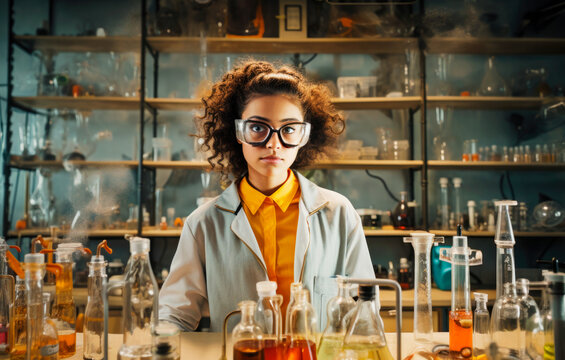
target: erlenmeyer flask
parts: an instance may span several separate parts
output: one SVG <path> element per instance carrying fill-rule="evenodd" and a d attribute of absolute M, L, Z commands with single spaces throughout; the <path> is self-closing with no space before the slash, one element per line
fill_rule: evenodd
<path fill-rule="evenodd" d="M 36 188 L 31 195 L 29 200 L 30 208 L 30 212 L 31 226 L 36 227 L 46 227 L 52 224 L 55 209 L 54 204 L 54 197 L 52 193 L 51 171 L 46 168 L 40 168 L 36 170 L 37 182 Z"/>
<path fill-rule="evenodd" d="M 498 73 L 494 66 L 494 57 L 490 56 L 487 63 L 487 68 L 484 76 L 482 80 L 478 91 L 478 95 L 483 96 L 506 96 L 510 95 L 509 89 L 506 83 L 502 77 Z"/>
<path fill-rule="evenodd" d="M 284 357 L 284 350 L 282 342 L 282 317 L 281 313 L 282 295 L 276 295 L 277 283 L 272 281 L 257 282 L 256 286 L 259 297 L 254 315 L 255 322 L 261 329 L 263 333 L 263 340 L 264 356 L 266 360 L 282 360 Z"/>
<path fill-rule="evenodd" d="M 233 352 L 233 360 L 264 360 L 263 341 L 262 343 L 263 334 L 260 327 L 254 322 L 254 315 L 256 307 L 256 303 L 253 301 L 241 301 L 238 305 L 241 311 L 241 321 L 234 328 L 232 332 Z"/>
<path fill-rule="evenodd" d="M 497 249 L 496 258 L 496 296 L 498 300 L 503 294 L 503 290 L 504 284 L 509 283 L 515 284 L 515 271 L 513 247 L 514 247 L 515 241 L 508 207 L 517 205 L 517 202 L 513 200 L 505 200 L 495 202 L 495 206 L 498 207 L 498 216 L 496 226 L 496 231 L 494 240 Z"/>
<path fill-rule="evenodd" d="M 543 325 L 539 309 L 533 297 L 529 295 L 529 280 L 522 278 L 516 280 L 517 290 L 517 295 L 519 299 L 521 307 L 521 316 L 520 323 L 522 328 L 526 333 L 526 339 L 525 350 L 530 359 L 543 359 Z"/>
<path fill-rule="evenodd" d="M 525 332 L 520 325 L 521 309 L 520 302 L 517 296 L 515 283 L 510 282 L 504 284 L 504 292 L 502 296 L 497 298 L 493 307 L 491 321 L 490 332 L 491 330 L 492 341 L 502 353 L 518 358 L 522 359 L 524 355 L 525 337 Z"/>
<path fill-rule="evenodd" d="M 350 285 L 345 282 L 343 278 L 337 277 L 338 295 L 329 300 L 327 306 L 327 324 L 319 342 L 317 356 L 319 360 L 333 360 L 340 351 L 342 347 L 344 337 L 347 326 L 344 322 L 344 318 L 355 306 L 355 302 L 349 293 Z"/>
<path fill-rule="evenodd" d="M 375 304 L 375 298 L 376 288 L 372 285 L 365 285 L 359 284 L 359 299 L 355 307 L 352 311 L 348 327 L 343 342 L 343 348 L 353 350 L 357 353 L 358 359 L 375 360 L 392 360 L 393 358 L 387 346 L 386 340 L 382 323 Z"/>
<path fill-rule="evenodd" d="M 432 316 L 430 255 L 432 245 L 445 242 L 443 237 L 437 237 L 433 234 L 425 232 L 415 232 L 404 238 L 404 242 L 412 244 L 415 253 L 414 260 L 415 265 L 414 274 L 414 302 L 415 306 L 414 311 L 414 349 L 407 358 L 414 359 L 428 359 L 433 358 L 432 350 L 433 346 L 432 340 L 433 334 L 433 320 Z"/>
<path fill-rule="evenodd" d="M 316 313 L 310 302 L 310 297 L 308 289 L 300 289 L 296 295 L 296 302 L 290 310 L 289 323 L 290 321 L 289 330 L 290 340 L 287 355 L 287 359 L 308 360 L 316 360 L 316 344 L 317 324 Z"/>

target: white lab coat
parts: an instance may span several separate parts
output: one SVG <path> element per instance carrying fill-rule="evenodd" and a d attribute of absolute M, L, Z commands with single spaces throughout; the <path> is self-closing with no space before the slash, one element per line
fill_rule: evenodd
<path fill-rule="evenodd" d="M 196 209 L 185 221 L 178 246 L 171 264 L 170 273 L 162 287 L 159 298 L 159 318 L 174 323 L 186 331 L 196 330 L 202 318 L 210 315 L 210 331 L 221 331 L 224 317 L 231 311 L 237 309 L 237 304 L 243 300 L 257 300 L 256 282 L 268 280 L 265 262 L 238 195 L 237 186 L 234 182 L 219 196 Z M 294 281 L 301 281 L 312 293 L 314 276 L 346 275 L 358 278 L 374 278 L 374 273 L 360 218 L 347 198 L 335 192 L 319 187 L 298 173 L 295 173 L 299 181 L 301 191 L 294 260 Z"/>

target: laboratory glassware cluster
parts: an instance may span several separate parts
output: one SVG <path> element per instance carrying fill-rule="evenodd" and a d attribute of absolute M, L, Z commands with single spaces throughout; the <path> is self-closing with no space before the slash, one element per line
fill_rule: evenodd
<path fill-rule="evenodd" d="M 460 224 L 451 247 L 440 248 L 440 260 L 451 263 L 451 308 L 449 312 L 449 346 L 438 346 L 434 337 L 432 310 L 430 258 L 432 246 L 445 240 L 427 232 L 415 232 L 403 239 L 414 249 L 414 304 L 413 339 L 404 351 L 406 359 L 464 358 L 485 359 L 564 359 L 565 350 L 558 340 L 565 336 L 564 302 L 565 273 L 545 271 L 544 293 L 541 308 L 529 294 L 529 282 L 525 279 L 516 279 L 513 248 L 515 243 L 509 208 L 516 205 L 515 201 L 497 201 L 497 218 L 494 242 L 496 247 L 496 298 L 491 313 L 487 310 L 487 294 L 475 293 L 476 307 L 472 309 L 469 267 L 482 263 L 482 251 L 470 249 Z M 331 279 L 335 291 L 334 296 L 325 301 L 310 300 L 311 292 L 301 283 L 292 283 L 287 309 L 282 309 L 283 297 L 276 293 L 277 282 L 264 281 L 256 284 L 257 298 L 243 301 L 226 318 L 224 329 L 230 316 L 239 312 L 241 320 L 232 331 L 233 358 L 237 360 L 275 360 L 392 359 L 401 357 L 402 295 L 401 287 L 396 281 L 388 279 L 354 279 L 340 276 Z M 75 255 L 89 252 L 79 243 L 60 243 L 55 250 L 51 240 L 39 236 L 34 239 L 22 265 L 9 249 L 19 250 L 0 239 L 0 281 L 2 285 L 0 308 L 0 351 L 12 359 L 53 359 L 69 357 L 81 350 L 77 345 L 77 318 L 72 294 L 73 286 L 72 269 Z M 119 359 L 180 359 L 180 333 L 176 325 L 158 320 L 158 287 L 149 262 L 150 239 L 129 237 L 131 255 L 122 281 L 107 282 L 106 265 L 102 251 L 112 252 L 105 240 L 98 245 L 96 253 L 89 258 L 88 299 L 84 316 L 82 353 L 84 359 L 109 359 L 108 338 L 109 309 L 108 294 L 120 288 L 122 292 L 123 310 L 123 340 L 117 355 Z M 396 317 L 397 343 L 396 352 L 388 346 L 383 321 L 380 315 L 379 287 L 392 287 L 396 292 Z M 49 311 L 50 293 L 44 293 L 45 271 L 54 275 L 55 291 L 53 306 Z M 16 274 L 15 278 L 8 273 L 8 267 Z M 320 308 L 327 311 L 323 317 L 319 312 Z M 314 285 L 313 296 L 319 296 Z"/>
<path fill-rule="evenodd" d="M 517 163 L 561 163 L 565 162 L 565 146 L 559 143 L 510 146 L 489 145 L 483 146 L 478 146 L 478 139 L 468 139 L 463 142 L 462 161 L 466 162 L 471 161 L 497 161 Z"/>

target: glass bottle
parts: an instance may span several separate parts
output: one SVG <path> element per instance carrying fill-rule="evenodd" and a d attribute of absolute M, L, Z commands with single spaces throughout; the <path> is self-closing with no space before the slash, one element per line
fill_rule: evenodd
<path fill-rule="evenodd" d="M 241 321 L 234 328 L 232 332 L 233 354 L 233 360 L 263 360 L 264 358 L 263 344 L 262 340 L 263 334 L 260 327 L 254 322 L 254 315 L 256 307 L 256 303 L 253 301 L 243 301 L 238 304 L 238 306 L 241 312 Z"/>
<path fill-rule="evenodd" d="M 497 297 L 493 307 L 491 321 L 490 330 L 492 338 L 492 342 L 495 343 L 500 352 L 522 359 L 525 355 L 523 351 L 525 344 L 525 331 L 520 327 L 521 309 L 520 302 L 517 296 L 515 282 L 508 282 L 504 284 L 504 291 L 501 297 Z"/>
<path fill-rule="evenodd" d="M 345 282 L 343 278 L 337 277 L 338 293 L 337 295 L 329 300 L 327 306 L 327 322 L 326 327 L 321 337 L 318 348 L 317 356 L 319 360 L 333 360 L 342 348 L 343 341 L 345 334 L 347 324 L 344 324 L 344 317 L 349 311 L 355 307 L 355 302 L 349 293 L 350 285 Z"/>
<path fill-rule="evenodd" d="M 540 144 L 536 144 L 535 147 L 534 158 L 534 162 L 538 163 L 543 161 L 542 155 L 541 146 Z"/>
<path fill-rule="evenodd" d="M 40 359 L 39 349 L 42 330 L 43 316 L 43 297 L 42 293 L 43 287 L 43 279 L 45 272 L 44 255 L 37 253 L 30 253 L 25 255 L 25 290 L 27 303 L 26 326 L 26 351 L 25 360 L 32 360 Z"/>
<path fill-rule="evenodd" d="M 286 309 L 285 316 L 285 335 L 289 335 L 290 331 L 290 310 L 295 303 L 296 299 L 296 295 L 299 290 L 302 290 L 303 286 L 301 282 L 292 282 L 290 288 L 290 298 Z"/>
<path fill-rule="evenodd" d="M 407 258 L 401 258 L 399 264 L 399 268 L 398 281 L 400 285 L 403 290 L 411 289 L 412 288 L 412 284 L 413 278 L 409 263 Z"/>
<path fill-rule="evenodd" d="M 281 313 L 282 295 L 276 295 L 277 283 L 272 281 L 263 281 L 256 284 L 257 293 L 259 297 L 254 315 L 255 322 L 261 328 L 263 335 L 263 346 L 265 359 L 274 360 L 282 360 L 284 356 L 284 350 L 282 342 L 282 317 Z"/>
<path fill-rule="evenodd" d="M 27 322 L 26 318 L 27 314 L 27 309 L 26 286 L 25 280 L 17 276 L 16 279 L 14 302 L 10 306 L 10 311 L 11 317 L 10 321 L 11 325 L 10 340 L 10 358 L 13 360 L 21 360 L 25 359 L 26 349 L 27 344 L 26 339 L 26 332 Z"/>
<path fill-rule="evenodd" d="M 158 321 L 158 286 L 149 261 L 150 240 L 146 238 L 134 237 L 130 240 L 130 249 L 131 255 L 126 266 L 124 293 L 123 297 L 124 301 L 123 310 L 125 314 L 130 314 L 130 316 L 124 316 L 124 329 L 123 344 L 119 351 L 119 358 L 124 360 L 127 359 L 137 359 L 147 357 L 151 358 L 152 351 L 151 347 L 152 341 L 152 330 Z"/>
<path fill-rule="evenodd" d="M 554 336 L 553 327 L 553 323 L 550 305 L 550 297 L 549 290 L 547 287 L 543 290 L 542 297 L 542 307 L 540 313 L 541 318 L 544 332 L 543 337 L 543 360 L 555 360 Z M 549 272 L 548 270 L 544 270 L 543 273 L 545 281 L 548 281 L 546 276 Z"/>
<path fill-rule="evenodd" d="M 454 189 L 453 190 L 455 222 L 457 224 L 463 224 L 463 217 L 462 219 L 463 214 L 461 204 L 461 189 L 462 179 L 458 177 L 456 177 L 452 179 Z"/>
<path fill-rule="evenodd" d="M 112 251 L 107 245 L 107 241 L 103 240 L 97 247 L 97 254 L 93 256 L 88 264 L 89 268 L 88 285 L 88 298 L 84 316 L 83 345 L 83 360 L 102 360 L 104 357 L 104 344 L 103 301 L 102 294 L 104 286 L 107 280 L 106 269 L 107 263 L 104 258 L 100 253 L 102 248 L 107 250 L 111 255 Z"/>
<path fill-rule="evenodd" d="M 565 273 L 556 273 L 550 272 L 546 274 L 545 278 L 548 284 L 548 290 L 550 297 L 550 307 L 552 315 L 552 328 L 554 344 L 553 351 L 555 359 L 565 359 L 565 347 L 562 340 L 565 339 Z"/>
<path fill-rule="evenodd" d="M 290 310 L 289 327 L 290 342 L 287 351 L 287 358 L 301 360 L 316 360 L 316 344 L 317 324 L 316 313 L 310 302 L 310 297 L 308 289 L 301 289 L 296 294 L 295 303 Z"/>
<path fill-rule="evenodd" d="M 409 228 L 408 210 L 407 197 L 407 191 L 400 191 L 400 200 L 394 210 L 392 214 L 392 221 L 395 229 L 405 230 Z"/>
<path fill-rule="evenodd" d="M 444 177 L 439 179 L 440 185 L 440 205 L 441 215 L 440 228 L 445 230 L 449 228 L 449 205 L 448 198 L 448 178 Z"/>
<path fill-rule="evenodd" d="M 509 89 L 504 80 L 498 73 L 494 66 L 494 57 L 492 56 L 488 58 L 487 64 L 487 68 L 482 80 L 478 91 L 478 95 L 483 96 L 509 96 Z"/>
<path fill-rule="evenodd" d="M 41 327 L 42 331 L 39 351 L 41 360 L 59 360 L 59 343 L 58 334 L 56 329 L 56 325 L 53 320 L 49 316 L 49 307 L 51 299 L 51 293 L 43 293 L 43 321 Z"/>
<path fill-rule="evenodd" d="M 414 281 L 414 329 L 413 333 L 414 337 L 414 349 L 411 353 L 410 357 L 415 360 L 421 358 L 429 358 L 432 350 L 433 325 L 431 291 L 431 271 L 430 266 L 431 248 L 433 244 L 443 243 L 443 237 L 437 237 L 433 234 L 424 232 L 417 232 L 411 233 L 411 237 L 406 237 L 402 240 L 406 243 L 411 243 L 414 249 L 414 269 L 415 278 Z"/>
<path fill-rule="evenodd" d="M 513 249 L 515 242 L 509 211 L 509 206 L 513 206 L 517 205 L 517 202 L 513 200 L 504 200 L 495 202 L 495 206 L 498 207 L 498 214 L 496 226 L 496 231 L 494 240 L 496 247 L 496 296 L 498 300 L 503 294 L 503 290 L 504 284 L 509 283 L 516 284 L 515 275 L 514 254 Z"/>
<path fill-rule="evenodd" d="M 470 279 L 469 266 L 482 264 L 482 252 L 469 249 L 468 244 L 467 237 L 461 235 L 461 225 L 458 225 L 457 236 L 453 236 L 453 246 L 450 248 L 442 248 L 440 252 L 440 260 L 451 263 L 451 310 L 449 313 L 449 342 L 450 352 L 453 357 L 461 357 L 466 358 L 471 357 L 472 353 L 473 327 L 473 315 L 471 307 L 470 294 Z"/>
<path fill-rule="evenodd" d="M 520 323 L 521 327 L 525 333 L 526 338 L 525 349 L 526 354 L 532 359 L 542 359 L 543 355 L 543 325 L 539 309 L 533 297 L 529 295 L 529 280 L 522 278 L 516 280 L 517 290 L 517 295 L 519 299 L 521 307 L 521 316 Z"/>
<path fill-rule="evenodd" d="M 46 168 L 40 168 L 36 170 L 37 182 L 35 189 L 29 199 L 31 227 L 46 227 L 52 223 L 54 216 L 54 197 L 52 193 L 51 171 Z"/>
<path fill-rule="evenodd" d="M 478 293 L 474 293 L 476 304 L 474 313 L 473 330 L 473 357 L 478 359 L 478 358 L 486 356 L 490 341 L 490 315 L 487 308 L 488 294 L 484 293 Z"/>
<path fill-rule="evenodd" d="M 55 253 L 56 257 L 56 263 L 62 266 L 62 271 L 56 281 L 56 291 L 54 303 L 52 310 L 52 317 L 55 321 L 59 338 L 59 354 L 61 358 L 72 356 L 76 351 L 76 308 L 72 294 L 73 286 L 73 254 L 78 251 L 82 251 L 82 245 L 79 243 L 64 243 L 59 245 Z"/>
<path fill-rule="evenodd" d="M 14 278 L 10 275 L 8 275 L 8 261 L 6 256 L 9 251 L 9 247 L 4 238 L 0 236 L 0 357 L 9 355 L 9 342 L 10 320 L 10 304 L 14 301 L 13 297 L 14 291 Z"/>
<path fill-rule="evenodd" d="M 359 284 L 359 299 L 355 307 L 348 316 L 350 320 L 347 328 L 343 342 L 343 348 L 347 350 L 354 350 L 357 354 L 357 359 L 368 360 L 392 360 L 393 358 L 387 346 L 386 340 L 382 323 L 375 304 L 375 286 Z"/>

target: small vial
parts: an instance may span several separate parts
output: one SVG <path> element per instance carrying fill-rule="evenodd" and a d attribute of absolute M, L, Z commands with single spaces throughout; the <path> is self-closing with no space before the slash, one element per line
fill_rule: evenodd
<path fill-rule="evenodd" d="M 519 147 L 517 146 L 516 145 L 513 149 L 513 162 L 517 163 L 521 162 Z"/>
<path fill-rule="evenodd" d="M 479 147 L 478 150 L 478 155 L 479 161 L 483 159 L 486 159 L 485 154 L 485 148 L 481 147 Z"/>
<path fill-rule="evenodd" d="M 166 230 L 168 226 L 167 222 L 167 218 L 163 216 L 163 218 L 162 216 L 160 222 L 159 226 L 160 230 Z"/>
<path fill-rule="evenodd" d="M 509 150 L 507 146 L 503 146 L 503 148 L 502 161 L 507 162 L 511 161 L 510 160 Z"/>
<path fill-rule="evenodd" d="M 558 157 L 558 153 L 556 144 L 551 144 L 550 162 L 555 163 L 557 161 Z"/>
<path fill-rule="evenodd" d="M 470 144 L 469 140 L 465 140 L 463 143 L 463 148 L 462 161 L 467 162 L 465 161 L 470 161 Z"/>
<path fill-rule="evenodd" d="M 475 216 L 475 208 L 476 204 L 475 201 L 471 200 L 470 199 L 467 203 L 468 209 L 469 225 L 469 229 L 470 231 L 474 231 L 476 227 Z"/>
<path fill-rule="evenodd" d="M 514 161 L 514 147 L 510 147 L 508 148 L 509 154 L 509 161 Z"/>
<path fill-rule="evenodd" d="M 484 153 L 481 155 L 480 156 L 479 160 L 482 161 L 489 161 L 491 159 L 491 155 L 490 148 L 489 146 L 485 146 L 484 149 Z"/>
<path fill-rule="evenodd" d="M 538 162 L 536 163 L 542 162 L 542 155 L 541 146 L 540 144 L 536 144 L 535 148 L 534 157 L 534 162 Z"/>
<path fill-rule="evenodd" d="M 469 139 L 470 145 L 471 161 L 479 161 L 479 155 L 477 147 L 478 141 L 475 139 L 471 139 L 470 141 Z"/>
<path fill-rule="evenodd" d="M 542 162 L 551 162 L 551 157 L 548 144 L 544 144 L 543 146 L 542 157 Z"/>
<path fill-rule="evenodd" d="M 531 163 L 532 161 L 532 157 L 531 150 L 529 145 L 525 145 L 524 149 L 523 160 L 526 163 Z"/>
<path fill-rule="evenodd" d="M 492 145 L 491 148 L 490 156 L 491 161 L 501 161 L 502 159 L 502 158 L 499 152 L 498 153 L 497 145 Z"/>
<path fill-rule="evenodd" d="M 481 355 L 486 357 L 486 352 L 491 341 L 489 328 L 490 316 L 487 307 L 488 295 L 483 293 L 478 293 L 474 293 L 476 304 L 474 313 L 473 330 L 473 357 L 479 359 Z"/>

